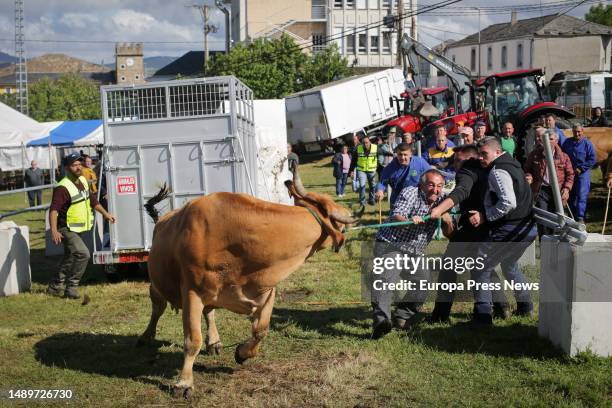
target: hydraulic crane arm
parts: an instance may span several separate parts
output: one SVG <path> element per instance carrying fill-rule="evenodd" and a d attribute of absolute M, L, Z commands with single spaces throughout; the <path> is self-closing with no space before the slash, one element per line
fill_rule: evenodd
<path fill-rule="evenodd" d="M 472 91 L 472 83 L 470 77 L 470 72 L 466 68 L 451 61 L 445 57 L 438 54 L 426 46 L 412 38 L 408 34 L 404 34 L 401 44 L 401 51 L 403 55 L 404 63 L 404 75 L 411 74 L 416 86 L 422 86 L 422 81 L 419 71 L 418 57 L 424 58 L 431 64 L 446 75 L 449 79 L 456 93 L 460 96 L 462 109 L 463 111 L 467 111 L 473 108 Z"/>

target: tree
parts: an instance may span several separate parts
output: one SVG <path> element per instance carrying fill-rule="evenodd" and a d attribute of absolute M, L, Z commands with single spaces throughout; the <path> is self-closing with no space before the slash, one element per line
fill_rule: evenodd
<path fill-rule="evenodd" d="M 50 121 L 79 120 L 86 119 L 97 119 L 101 118 L 100 101 L 100 94 L 98 85 L 86 79 L 75 73 L 68 73 L 55 80 L 50 79 L 46 77 L 28 86 L 28 93 L 29 115 L 34 119 L 41 122 Z M 0 102 L 16 109 L 16 93 L 0 95 Z"/>
<path fill-rule="evenodd" d="M 596 5 L 592 6 L 589 10 L 585 15 L 585 20 L 596 23 L 612 27 L 612 5 L 609 4 L 604 6 L 603 2 Z"/>
<path fill-rule="evenodd" d="M 221 75 L 234 75 L 251 88 L 258 99 L 275 98 L 281 98 L 289 94 L 309 88 L 349 74 L 350 70 L 347 66 L 347 61 L 339 55 L 337 48 L 331 48 L 313 56 L 306 56 L 290 37 L 283 35 L 279 38 L 271 40 L 259 39 L 248 45 L 240 44 L 233 48 L 228 55 L 218 55 L 209 63 L 208 72 L 210 76 Z"/>
<path fill-rule="evenodd" d="M 341 55 L 338 50 L 337 44 L 333 43 L 321 51 L 312 55 L 304 66 L 303 75 L 303 79 L 301 85 L 301 89 L 307 89 L 345 77 L 352 75 L 352 68 L 348 66 L 348 60 Z"/>

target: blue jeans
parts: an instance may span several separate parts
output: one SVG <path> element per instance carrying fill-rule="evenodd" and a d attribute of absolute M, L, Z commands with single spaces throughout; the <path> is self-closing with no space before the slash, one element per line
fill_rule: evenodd
<path fill-rule="evenodd" d="M 535 239 L 537 235 L 537 228 L 533 222 L 527 221 L 518 225 L 512 224 L 505 224 L 491 228 L 488 239 L 479 246 L 477 256 L 485 259 L 483 269 L 476 268 L 472 269 L 472 277 L 477 284 L 490 284 L 492 275 L 496 266 L 500 264 L 504 277 L 508 282 L 512 281 L 516 284 L 528 283 L 518 265 L 518 260 Z M 477 314 L 492 315 L 492 293 L 490 289 L 482 286 L 477 286 L 474 290 L 475 303 L 473 311 Z M 531 305 L 531 297 L 528 289 L 516 289 L 514 293 L 517 302 L 527 305 Z"/>
<path fill-rule="evenodd" d="M 356 174 L 359 184 L 359 199 L 360 205 L 365 206 L 366 201 L 365 197 L 366 181 L 367 181 L 369 192 L 368 202 L 374 202 L 375 186 L 375 180 L 376 172 L 364 172 L 357 169 Z"/>
<path fill-rule="evenodd" d="M 344 194 L 345 188 L 347 181 L 348 174 L 343 172 L 341 177 L 336 177 L 336 195 L 340 195 Z"/>

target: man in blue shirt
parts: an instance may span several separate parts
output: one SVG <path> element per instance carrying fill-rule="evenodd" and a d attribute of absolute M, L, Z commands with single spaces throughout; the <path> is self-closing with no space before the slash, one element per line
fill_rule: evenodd
<path fill-rule="evenodd" d="M 559 135 L 559 146 L 563 146 L 563 145 L 567 139 L 564 133 L 556 124 L 556 117 L 553 113 L 549 113 L 545 115 L 544 120 L 544 124 L 546 128 L 553 130 Z"/>
<path fill-rule="evenodd" d="M 411 186 L 417 186 L 420 178 L 423 173 L 431 168 L 425 160 L 420 157 L 412 155 L 412 146 L 403 142 L 396 149 L 397 155 L 383 170 L 381 174 L 380 180 L 376 187 L 375 199 L 379 201 L 382 200 L 387 184 L 392 188 L 390 200 L 391 207 L 393 206 L 399 194 L 404 187 Z"/>
<path fill-rule="evenodd" d="M 432 138 L 428 140 L 425 147 L 425 151 L 433 147 L 435 147 L 437 139 L 442 136 L 447 139 L 447 145 L 450 149 L 456 147 L 455 143 L 448 137 L 448 132 L 445 126 L 440 124 L 435 126 L 434 130 L 434 134 Z"/>
<path fill-rule="evenodd" d="M 566 140 L 562 145 L 562 149 L 569 157 L 572 163 L 575 175 L 573 188 L 570 194 L 569 205 L 576 220 L 583 223 L 585 218 L 587 200 L 590 189 L 590 170 L 596 163 L 596 154 L 593 144 L 584 136 L 583 127 L 577 124 L 572 127 L 573 137 Z"/>

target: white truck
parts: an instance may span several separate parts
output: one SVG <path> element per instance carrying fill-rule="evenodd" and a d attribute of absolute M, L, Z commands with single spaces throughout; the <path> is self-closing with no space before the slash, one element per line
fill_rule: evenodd
<path fill-rule="evenodd" d="M 392 68 L 373 73 L 349 77 L 291 95 L 285 98 L 287 121 L 288 142 L 292 144 L 316 144 L 343 136 L 363 129 L 368 130 L 381 126 L 396 115 L 395 107 L 389 102 L 391 97 L 399 97 L 401 93 L 405 91 L 405 80 L 402 70 L 397 68 Z"/>
<path fill-rule="evenodd" d="M 555 75 L 551 80 L 549 87 L 552 100 L 561 105 L 566 107 L 574 112 L 579 120 L 586 122 L 591 118 L 591 110 L 596 107 L 601 107 L 608 121 L 612 121 L 612 72 L 577 73 L 563 72 Z"/>

